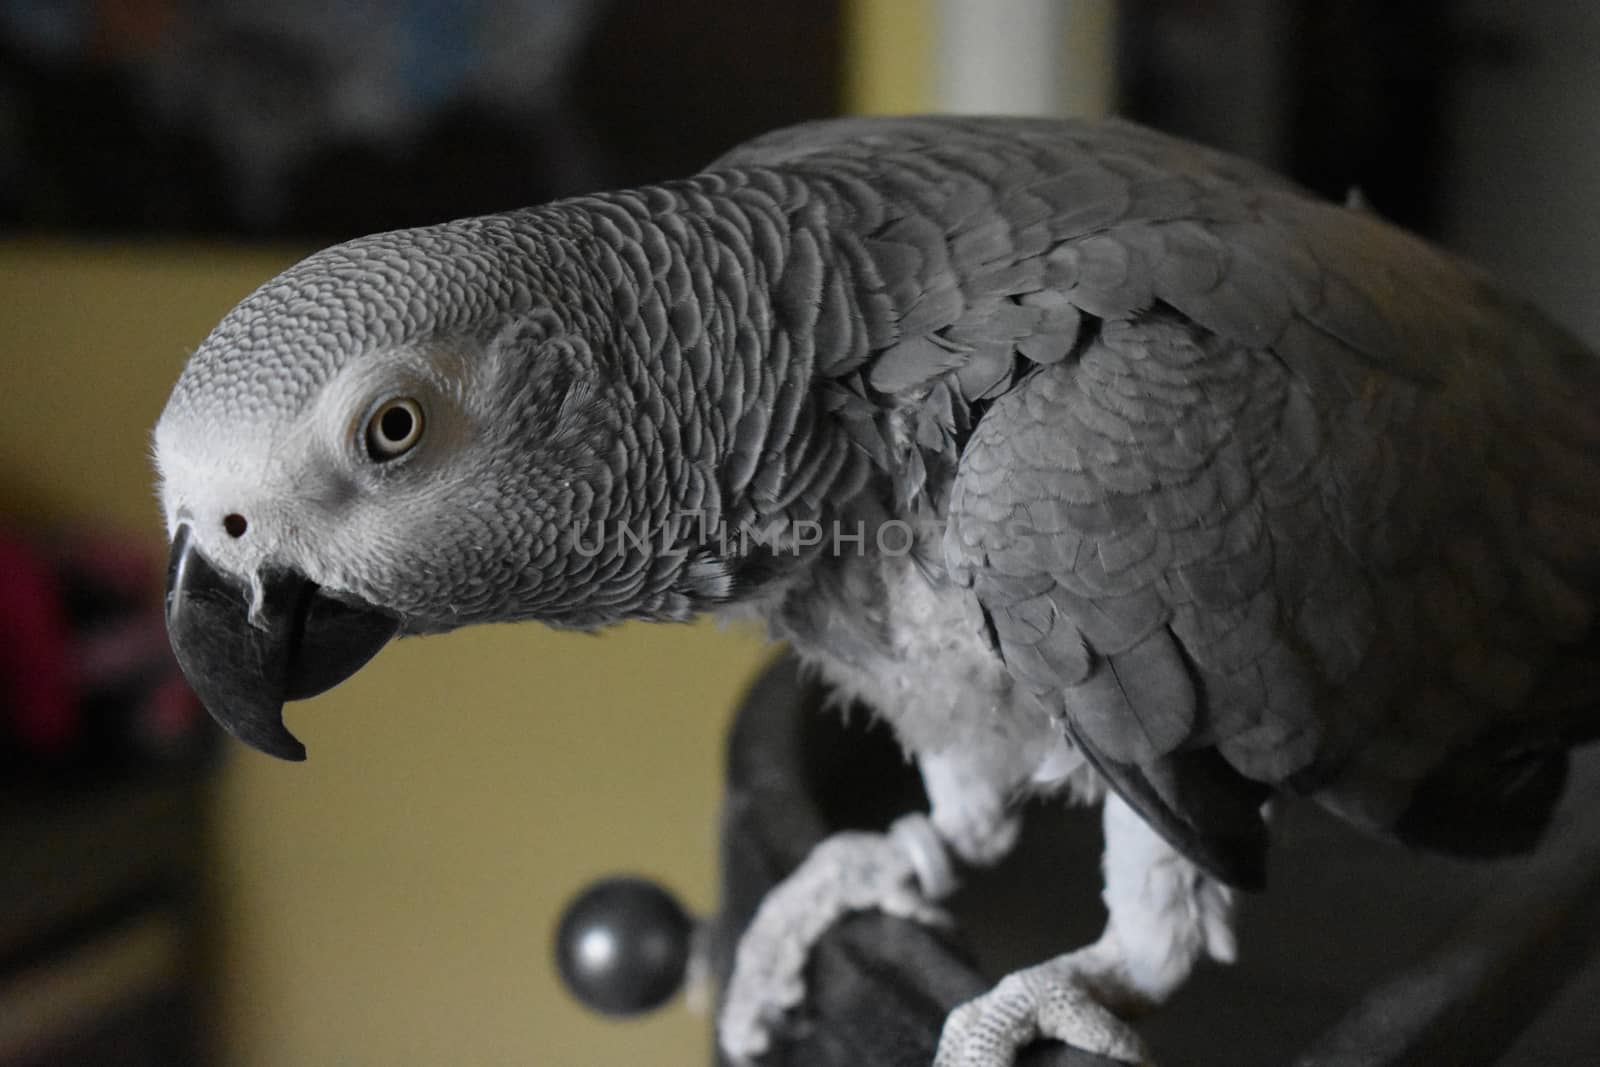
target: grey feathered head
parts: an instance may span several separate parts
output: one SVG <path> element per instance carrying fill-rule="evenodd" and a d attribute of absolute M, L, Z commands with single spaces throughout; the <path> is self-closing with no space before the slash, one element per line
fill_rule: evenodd
<path fill-rule="evenodd" d="M 649 595 L 649 559 L 617 560 L 569 551 L 590 525 L 623 508 L 622 463 L 628 400 L 572 321 L 581 297 L 550 263 L 570 252 L 526 215 L 492 217 L 358 240 L 312 256 L 254 293 L 220 323 L 184 369 L 155 432 L 155 455 L 166 522 L 174 543 L 168 607 L 174 646 L 207 706 L 242 739 L 282 756 L 303 752 L 280 724 L 280 702 L 326 689 L 351 674 L 395 632 L 435 632 L 486 619 L 536 617 L 558 624 L 592 626 L 622 619 Z"/>

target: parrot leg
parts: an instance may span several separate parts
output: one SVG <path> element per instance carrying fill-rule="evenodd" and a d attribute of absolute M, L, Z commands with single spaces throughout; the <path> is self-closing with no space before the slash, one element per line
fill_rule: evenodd
<path fill-rule="evenodd" d="M 1020 831 L 1022 821 L 1009 811 L 1018 775 L 996 766 L 980 750 L 922 755 L 917 762 L 930 803 L 930 819 L 940 838 L 965 862 L 976 866 L 992 866 L 1013 850 Z M 923 889 L 938 898 L 948 894 L 924 882 Z"/>
<path fill-rule="evenodd" d="M 839 918 L 852 911 L 875 910 L 932 925 L 947 924 L 948 917 L 931 903 L 949 896 L 958 885 L 951 853 L 970 863 L 996 863 L 1014 845 L 1020 824 L 1007 810 L 1006 793 L 969 755 L 920 758 L 919 764 L 931 803 L 930 814 L 912 814 L 897 820 L 888 833 L 842 832 L 823 840 L 790 876 L 768 893 L 740 942 L 718 1026 L 721 1049 L 736 1063 L 749 1062 L 770 1048 L 772 1033 L 786 1011 L 799 1005 L 804 997 L 804 970 L 813 946 Z"/>
<path fill-rule="evenodd" d="M 1232 891 L 1203 874 L 1173 849 L 1114 794 L 1105 799 L 1105 899 L 1110 919 L 1100 939 L 1090 946 L 1008 976 L 989 992 L 951 1012 L 942 1035 L 934 1067 L 1010 1067 L 1021 1048 L 1037 1038 L 1052 1038 L 1091 1052 L 1132 1063 L 1151 1062 L 1145 1043 L 1124 1019 L 1160 1004 L 1181 986 L 1202 956 L 1229 963 L 1235 956 Z"/>

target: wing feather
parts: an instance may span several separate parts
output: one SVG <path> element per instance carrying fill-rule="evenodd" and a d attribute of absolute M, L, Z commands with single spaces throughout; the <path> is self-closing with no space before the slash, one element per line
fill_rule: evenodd
<path fill-rule="evenodd" d="M 945 562 L 978 599 L 1014 678 L 1060 715 L 1066 731 L 1111 783 L 1180 848 L 1221 877 L 1243 885 L 1259 879 L 1266 842 L 1257 807 L 1272 789 L 1300 788 L 1359 822 L 1455 848 L 1466 836 L 1447 812 L 1452 798 L 1479 819 L 1499 795 L 1517 814 L 1500 841 L 1521 844 L 1559 766 L 1538 754 L 1497 767 L 1493 746 L 1552 745 L 1575 733 L 1573 704 L 1593 688 L 1573 665 L 1594 654 L 1600 587 L 1600 360 L 1478 273 L 1369 215 L 1320 201 L 1253 165 L 1124 123 L 938 118 L 857 119 L 807 125 L 760 137 L 712 166 L 784 173 L 834 198 L 833 253 L 859 281 L 871 354 L 843 364 L 886 418 L 854 417 L 851 434 L 882 463 L 906 463 L 902 437 L 918 442 L 915 481 L 949 477 Z M 893 438 L 897 417 L 913 432 Z"/>

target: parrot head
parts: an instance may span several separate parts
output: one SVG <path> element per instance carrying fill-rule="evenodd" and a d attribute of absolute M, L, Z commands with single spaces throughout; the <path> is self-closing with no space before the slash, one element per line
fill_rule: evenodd
<path fill-rule="evenodd" d="M 282 703 L 318 694 L 349 677 L 398 634 L 442 631 L 479 621 L 537 618 L 560 625 L 597 626 L 624 616 L 642 566 L 566 550 L 587 524 L 623 508 L 619 469 L 627 406 L 605 382 L 592 351 L 564 319 L 559 275 L 547 277 L 523 227 L 489 218 L 366 238 L 316 254 L 254 292 L 216 327 L 184 368 L 154 432 L 154 455 L 170 549 L 166 621 L 184 675 L 215 718 L 237 738 L 271 755 L 302 760 L 305 749 L 282 724 Z"/>

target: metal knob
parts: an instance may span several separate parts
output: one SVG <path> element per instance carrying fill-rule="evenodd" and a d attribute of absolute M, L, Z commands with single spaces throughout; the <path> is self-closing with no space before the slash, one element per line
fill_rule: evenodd
<path fill-rule="evenodd" d="M 612 1015 L 633 1015 L 651 1011 L 666 1002 L 683 986 L 691 956 L 694 922 L 675 897 L 653 882 L 635 877 L 615 877 L 596 882 L 577 896 L 565 909 L 554 939 L 557 968 L 569 992 L 591 1010 Z"/>

